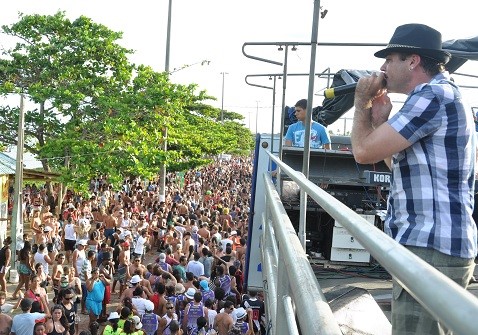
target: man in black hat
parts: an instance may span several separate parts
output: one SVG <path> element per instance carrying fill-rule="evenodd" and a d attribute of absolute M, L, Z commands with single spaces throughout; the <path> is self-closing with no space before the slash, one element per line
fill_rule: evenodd
<path fill-rule="evenodd" d="M 373 163 L 383 160 L 390 166 L 393 176 L 388 201 L 389 205 L 384 230 L 402 245 L 458 283 L 466 287 L 474 269 L 474 259 L 477 254 L 477 231 L 472 218 L 475 150 L 473 115 L 464 107 L 459 89 L 449 78 L 444 66 L 452 56 L 442 49 L 441 33 L 423 24 L 407 24 L 398 27 L 386 48 L 375 53 L 375 57 L 386 58 L 380 73 L 359 80 L 355 95 L 355 113 L 351 139 L 354 156 L 358 163 Z M 392 325 L 394 334 L 444 334 L 448 331 L 438 322 L 394 280 L 394 298 L 392 302 Z M 402 108 L 394 115 L 389 118 L 392 106 L 387 93 L 400 93 L 409 95 Z"/>

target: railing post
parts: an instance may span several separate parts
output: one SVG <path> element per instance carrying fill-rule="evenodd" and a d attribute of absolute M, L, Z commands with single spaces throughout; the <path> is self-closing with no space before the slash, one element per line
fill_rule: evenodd
<path fill-rule="evenodd" d="M 282 252 L 280 250 L 279 255 L 278 271 L 277 296 L 277 312 L 276 321 L 274 334 L 281 334 L 281 331 L 288 329 L 286 309 L 285 308 L 283 300 L 284 297 L 289 296 L 289 283 L 286 265 L 284 261 L 282 256 Z M 279 244 L 279 251 L 281 247 Z"/>

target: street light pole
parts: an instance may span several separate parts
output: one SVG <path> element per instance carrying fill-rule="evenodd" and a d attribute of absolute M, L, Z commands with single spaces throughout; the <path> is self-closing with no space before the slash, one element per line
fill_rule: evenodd
<path fill-rule="evenodd" d="M 21 243 L 23 239 L 23 208 L 22 210 L 23 198 L 22 186 L 23 180 L 23 161 L 24 139 L 24 95 L 22 91 L 20 95 L 20 108 L 19 113 L 18 136 L 17 146 L 16 165 L 15 175 L 14 194 L 14 203 L 12 212 L 11 227 L 11 235 L 14 246 L 11 250 L 18 250 L 18 239 Z M 11 252 L 11 265 L 14 269 L 17 257 L 16 252 Z"/>
<path fill-rule="evenodd" d="M 171 22 L 172 4 L 172 0 L 169 0 L 168 15 L 167 32 L 166 47 L 165 70 L 166 75 L 169 75 L 169 69 L 170 47 L 170 42 Z M 160 188 L 159 201 L 165 201 L 166 192 L 165 187 L 166 189 L 166 164 L 164 160 L 160 167 Z M 165 124 L 162 129 L 163 140 L 162 147 L 163 152 L 166 154 L 167 150 L 167 125 Z"/>
<path fill-rule="evenodd" d="M 222 76 L 222 95 L 221 112 L 221 123 L 224 123 L 224 91 L 225 75 L 230 73 L 225 72 L 221 72 Z"/>
<path fill-rule="evenodd" d="M 257 136 L 258 130 L 258 107 L 259 109 L 258 105 L 259 101 L 256 101 L 256 118 L 255 123 L 256 121 L 255 128 L 255 132 Z"/>

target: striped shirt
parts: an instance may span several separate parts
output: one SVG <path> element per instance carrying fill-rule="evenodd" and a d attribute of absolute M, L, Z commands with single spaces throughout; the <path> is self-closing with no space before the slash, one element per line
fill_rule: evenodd
<path fill-rule="evenodd" d="M 472 218 L 474 185 L 475 138 L 472 114 L 465 109 L 460 93 L 455 85 L 447 79 L 447 73 L 439 73 L 428 83 L 419 85 L 411 92 L 400 111 L 389 119 L 388 123 L 399 133 L 410 142 L 412 146 L 392 156 L 392 181 L 388 204 L 388 210 L 385 225 L 385 231 L 401 244 L 411 246 L 432 248 L 448 255 L 464 258 L 474 258 L 477 253 L 477 233 L 476 226 Z"/>

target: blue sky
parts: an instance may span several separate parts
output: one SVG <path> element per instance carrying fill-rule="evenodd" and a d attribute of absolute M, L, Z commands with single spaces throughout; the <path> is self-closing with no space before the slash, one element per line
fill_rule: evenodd
<path fill-rule="evenodd" d="M 218 99 L 210 104 L 221 107 L 222 72 L 226 72 L 224 92 L 224 108 L 241 113 L 246 117 L 245 124 L 255 130 L 256 109 L 258 112 L 258 131 L 271 132 L 272 91 L 246 85 L 244 78 L 248 74 L 283 72 L 281 67 L 252 60 L 243 56 L 241 48 L 245 42 L 310 42 L 312 28 L 313 0 L 294 0 L 173 0 L 170 59 L 170 69 L 196 64 L 175 73 L 170 77 L 173 82 L 187 84 L 194 82 Z M 415 22 L 427 24 L 441 31 L 445 40 L 470 37 L 477 35 L 475 12 L 470 1 L 460 0 L 449 2 L 426 0 L 403 0 L 394 2 L 375 0 L 330 0 L 319 2 L 328 12 L 324 19 L 319 20 L 318 40 L 322 42 L 340 42 L 387 43 L 396 27 L 401 24 Z M 113 29 L 125 33 L 121 45 L 136 50 L 131 61 L 148 65 L 159 71 L 164 71 L 168 0 L 147 1 L 73 0 L 18 0 L 5 2 L 0 13 L 0 22 L 5 25 L 17 21 L 17 12 L 51 14 L 63 9 L 71 20 L 83 14 Z M 315 70 L 321 71 L 329 67 L 333 72 L 344 68 L 378 70 L 382 61 L 372 56 L 377 48 L 365 47 L 356 48 L 318 47 Z M 301 98 L 307 98 L 308 77 L 288 77 L 285 103 L 291 105 Z M 289 54 L 289 72 L 294 73 L 308 72 L 310 61 L 310 47 L 304 46 Z M 253 52 L 261 57 L 282 61 L 284 55 L 274 47 L 259 47 Z M 478 95 L 475 90 L 464 89 L 464 94 L 470 105 L 478 106 Z M 282 96 L 282 82 L 278 82 L 276 97 L 276 120 L 278 120 Z M 459 71 L 478 75 L 478 62 L 469 62 Z M 458 83 L 478 86 L 478 80 L 455 78 Z M 314 92 L 326 87 L 325 81 L 316 80 Z M 321 104 L 323 98 L 319 95 L 314 98 L 314 106 Z M 256 83 L 267 85 L 272 84 L 265 78 Z M 210 60 L 210 65 L 200 66 L 201 60 Z M 0 41 L 5 46 L 10 42 L 1 36 Z M 334 130 L 343 125 L 332 125 Z"/>

